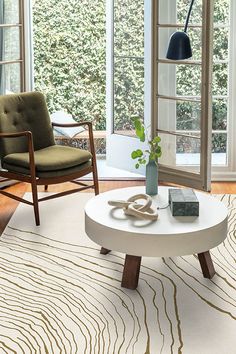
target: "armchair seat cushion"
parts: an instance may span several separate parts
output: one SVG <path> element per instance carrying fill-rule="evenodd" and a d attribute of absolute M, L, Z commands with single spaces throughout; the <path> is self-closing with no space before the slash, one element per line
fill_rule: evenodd
<path fill-rule="evenodd" d="M 60 177 L 69 176 L 73 174 L 82 172 L 86 169 L 91 168 L 92 164 L 91 161 L 89 161 L 82 164 L 73 167 L 60 170 L 50 171 L 36 171 L 36 177 L 39 178 L 45 178 L 50 179 L 48 178 L 56 179 L 54 178 Z M 4 168 L 11 172 L 18 173 L 16 174 L 30 175 L 30 170 L 26 168 L 13 165 L 9 164 L 5 164 Z"/>
<path fill-rule="evenodd" d="M 90 152 L 81 149 L 65 146 L 52 145 L 48 147 L 34 152 L 36 172 L 52 172 L 57 171 L 64 170 L 78 166 L 87 162 L 91 160 L 91 156 Z M 16 172 L 16 169 L 13 170 L 14 166 L 19 172 L 18 168 L 30 171 L 29 170 L 29 155 L 28 151 L 23 153 L 14 153 L 7 155 L 3 158 L 3 168 Z"/>

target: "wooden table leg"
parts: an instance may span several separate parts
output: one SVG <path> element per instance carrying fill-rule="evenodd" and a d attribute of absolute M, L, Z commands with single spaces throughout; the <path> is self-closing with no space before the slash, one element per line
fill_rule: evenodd
<path fill-rule="evenodd" d="M 211 256 L 209 251 L 205 251 L 207 252 L 199 253 L 198 256 L 202 271 L 204 277 L 207 278 L 211 279 L 214 276 L 215 272 L 214 266 L 212 261 Z"/>
<path fill-rule="evenodd" d="M 141 261 L 141 257 L 129 255 L 126 255 L 125 261 L 121 286 L 128 289 L 132 289 L 133 290 L 137 288 L 139 277 Z"/>
<path fill-rule="evenodd" d="M 106 255 L 110 252 L 112 251 L 110 250 L 109 250 L 103 247 L 101 247 L 100 254 L 105 255 Z"/>

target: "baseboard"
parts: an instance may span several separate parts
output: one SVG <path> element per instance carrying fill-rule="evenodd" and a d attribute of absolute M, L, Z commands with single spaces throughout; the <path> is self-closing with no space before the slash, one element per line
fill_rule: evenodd
<path fill-rule="evenodd" d="M 213 172 L 212 175 L 211 181 L 214 182 L 236 182 L 236 172 Z"/>

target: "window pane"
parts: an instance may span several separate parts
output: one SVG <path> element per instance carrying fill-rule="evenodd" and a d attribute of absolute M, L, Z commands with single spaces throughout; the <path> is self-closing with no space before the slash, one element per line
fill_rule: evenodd
<path fill-rule="evenodd" d="M 225 133 L 213 133 L 212 140 L 212 152 L 215 153 L 226 153 L 227 143 L 227 134 Z"/>
<path fill-rule="evenodd" d="M 1 1 L 0 2 L 0 23 L 3 24 L 10 24 L 19 23 L 19 0 L 3 0 Z"/>
<path fill-rule="evenodd" d="M 161 138 L 162 156 L 159 160 L 160 163 L 166 166 L 173 167 L 183 165 L 183 170 L 192 171 L 192 167 L 194 166 L 194 171 L 198 173 L 200 172 L 200 151 L 201 143 L 200 139 L 192 138 L 191 137 L 173 136 L 174 135 L 160 133 L 158 134 Z"/>
<path fill-rule="evenodd" d="M 213 96 L 213 120 L 212 125 L 213 129 L 212 142 L 212 165 L 227 165 L 227 147 L 227 132 L 223 133 L 216 133 L 214 130 L 222 131 L 227 130 L 228 125 L 227 121 L 228 117 L 228 99 L 215 99 Z M 230 6 L 230 0 L 215 0 L 214 7 L 214 22 L 217 27 L 218 24 L 222 26 L 214 29 L 214 53 L 214 63 L 218 60 L 229 60 L 229 38 Z M 228 71 L 229 67 L 227 62 L 224 64 L 215 64 L 213 67 L 213 95 L 228 95 Z"/>
<path fill-rule="evenodd" d="M 17 27 L 13 27 L 11 28 L 0 28 L 0 43 L 2 43 L 2 48 L 0 48 L 0 61 L 9 60 L 16 60 L 20 59 L 20 39 L 19 28 Z"/>
<path fill-rule="evenodd" d="M 170 1 L 169 9 L 166 0 L 159 0 L 159 13 L 160 23 L 173 23 L 175 22 L 183 24 L 185 23 L 186 18 L 190 3 L 190 0 L 176 0 L 176 10 L 175 7 L 175 0 Z M 214 23 L 221 23 L 225 24 L 229 23 L 230 4 L 230 0 L 215 0 L 214 5 Z M 202 20 L 202 0 L 197 0 L 194 2 L 193 9 L 190 19 L 190 24 L 201 24 Z M 171 3 L 173 1 L 173 6 Z"/>
<path fill-rule="evenodd" d="M 215 165 L 226 165 L 227 163 L 227 134 L 225 133 L 213 133 L 212 136 L 212 164 Z"/>
<path fill-rule="evenodd" d="M 162 130 L 181 131 L 196 131 L 200 130 L 201 110 L 201 103 L 189 102 L 176 101 L 163 99 L 159 99 L 158 104 L 158 118 L 159 116 L 158 124 L 158 128 Z"/>
<path fill-rule="evenodd" d="M 159 19 L 158 19 L 160 24 L 165 24 L 172 23 L 176 22 L 176 11 L 175 6 L 168 6 L 168 4 L 166 0 L 159 0 L 159 15 Z"/>
<path fill-rule="evenodd" d="M 175 28 L 159 28 L 159 35 L 158 50 L 159 58 L 162 59 L 166 59 L 166 55 L 168 47 L 169 41 L 169 40 L 171 36 L 176 30 Z"/>
<path fill-rule="evenodd" d="M 180 136 L 176 138 L 177 145 L 176 147 L 176 151 L 177 155 L 179 153 L 183 154 L 184 153 L 189 153 L 193 154 L 200 153 L 200 141 L 201 140 L 187 137 L 182 137 Z M 200 161 L 197 162 L 200 163 Z M 193 162 L 192 163 L 193 165 Z"/>
<path fill-rule="evenodd" d="M 131 0 L 115 0 L 114 3 L 114 51 L 115 55 L 136 56 L 144 56 L 144 0 L 135 1 Z"/>
<path fill-rule="evenodd" d="M 200 96 L 201 92 L 201 65 L 185 65 L 163 64 L 159 64 L 159 76 L 158 80 L 159 88 L 159 94 L 161 95 L 176 96 L 174 95 L 191 96 Z"/>
<path fill-rule="evenodd" d="M 219 60 L 228 60 L 229 52 L 228 48 L 229 32 L 229 28 L 225 27 L 226 28 L 216 28 L 214 29 L 213 46 L 213 57 L 214 61 Z"/>
<path fill-rule="evenodd" d="M 21 73 L 20 64 L 18 63 L 13 63 L 15 64 L 10 64 L 0 65 L 0 93 L 3 94 L 13 93 L 17 93 L 21 91 Z"/>
<path fill-rule="evenodd" d="M 176 69 L 176 76 L 177 84 L 176 91 L 177 95 L 201 96 L 201 66 L 187 65 L 178 65 Z"/>
<path fill-rule="evenodd" d="M 177 6 L 177 22 L 180 23 L 185 23 L 190 4 L 190 0 L 176 0 Z M 198 24 L 200 24 L 202 21 L 202 0 L 195 0 L 194 5 L 192 6 L 194 6 L 193 10 L 191 14 L 190 21 L 189 23 Z"/>
<path fill-rule="evenodd" d="M 200 130 L 201 112 L 201 104 L 199 103 L 187 102 L 177 102 L 176 109 L 177 122 L 176 123 L 176 129 L 186 131 L 190 130 L 194 131 L 195 130 Z"/>
<path fill-rule="evenodd" d="M 229 19 L 230 19 L 229 15 L 230 11 L 230 0 L 215 0 L 214 3 L 214 23 L 222 23 L 224 24 L 229 23 Z"/>
<path fill-rule="evenodd" d="M 193 54 L 191 58 L 193 60 L 201 60 L 202 56 L 202 29 L 200 28 L 188 28 L 188 34 L 191 42 L 192 50 L 192 54 Z"/>
<path fill-rule="evenodd" d="M 201 145 L 199 139 L 190 138 L 186 137 L 177 137 L 176 142 L 176 163 L 177 165 L 181 165 L 198 166 L 198 172 L 200 172 L 200 149 Z"/>
<path fill-rule="evenodd" d="M 213 102 L 213 113 L 212 117 L 213 121 L 213 125 L 212 126 L 213 130 L 226 130 L 227 128 L 227 121 L 228 101 L 224 99 L 214 99 Z"/>
<path fill-rule="evenodd" d="M 115 58 L 114 67 L 114 130 L 119 132 L 124 130 L 129 131 L 133 129 L 133 125 L 132 118 L 137 117 L 143 118 L 144 112 L 144 63 L 143 59 L 135 59 Z"/>
<path fill-rule="evenodd" d="M 171 1 L 163 0 L 159 0 L 159 21 L 161 24 L 166 23 L 179 23 L 184 25 L 188 11 L 190 3 L 190 0 L 169 0 Z M 190 21 L 190 23 L 199 24 L 202 22 L 202 0 L 195 0 L 194 4 L 194 8 L 191 14 Z"/>
<path fill-rule="evenodd" d="M 224 64 L 217 64 L 213 65 L 213 80 L 212 91 L 213 95 L 227 95 L 228 91 L 228 64 L 226 63 Z"/>

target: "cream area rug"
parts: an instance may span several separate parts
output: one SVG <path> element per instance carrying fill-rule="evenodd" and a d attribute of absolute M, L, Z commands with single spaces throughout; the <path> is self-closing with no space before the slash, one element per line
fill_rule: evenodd
<path fill-rule="evenodd" d="M 93 195 L 82 193 L 40 203 L 41 227 L 35 227 L 32 208 L 21 203 L 0 239 L 0 353 L 101 354 L 176 354 L 236 354 L 236 238 L 236 196 L 230 195 L 218 196 L 229 208 L 229 230 L 227 240 L 211 252 L 217 273 L 212 280 L 204 279 L 196 256 L 168 258 L 143 258 L 138 289 L 134 291 L 121 288 L 120 284 L 124 261 L 124 254 L 113 252 L 105 256 L 99 254 L 99 246 L 90 241 L 84 232 L 84 205 Z"/>

